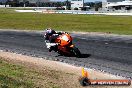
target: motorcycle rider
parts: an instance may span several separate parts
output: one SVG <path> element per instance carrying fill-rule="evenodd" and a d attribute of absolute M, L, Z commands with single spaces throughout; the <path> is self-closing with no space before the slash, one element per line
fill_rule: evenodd
<path fill-rule="evenodd" d="M 50 52 L 55 49 L 57 45 L 52 45 L 55 43 L 55 39 L 59 37 L 59 35 L 62 35 L 64 33 L 62 32 L 57 32 L 50 28 L 47 28 L 45 32 L 45 36 L 44 36 L 46 41 L 47 40 L 48 40 L 52 46 L 49 47 L 49 52 Z"/>

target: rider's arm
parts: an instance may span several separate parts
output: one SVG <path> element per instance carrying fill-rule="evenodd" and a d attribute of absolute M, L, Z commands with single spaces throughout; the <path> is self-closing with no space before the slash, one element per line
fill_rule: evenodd
<path fill-rule="evenodd" d="M 45 40 L 49 40 L 49 37 L 46 33 L 44 36 Z"/>

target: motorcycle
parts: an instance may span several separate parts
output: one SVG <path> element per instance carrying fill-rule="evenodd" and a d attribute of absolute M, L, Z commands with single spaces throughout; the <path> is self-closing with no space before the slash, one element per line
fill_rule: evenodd
<path fill-rule="evenodd" d="M 70 56 L 81 57 L 81 53 L 77 47 L 76 48 L 74 44 L 72 44 L 72 38 L 70 34 L 68 33 L 64 33 L 60 35 L 56 38 L 54 43 L 50 43 L 47 41 L 45 41 L 47 48 L 54 46 L 55 46 L 53 50 L 59 54 L 62 55 L 66 56 Z"/>

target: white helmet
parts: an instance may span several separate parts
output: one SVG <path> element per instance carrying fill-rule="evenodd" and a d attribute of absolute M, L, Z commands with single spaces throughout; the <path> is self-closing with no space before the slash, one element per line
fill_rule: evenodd
<path fill-rule="evenodd" d="M 46 35 L 51 35 L 57 33 L 55 31 L 50 28 L 47 28 L 46 31 Z"/>

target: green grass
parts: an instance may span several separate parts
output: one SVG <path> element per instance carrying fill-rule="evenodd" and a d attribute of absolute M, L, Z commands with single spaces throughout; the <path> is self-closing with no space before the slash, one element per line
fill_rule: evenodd
<path fill-rule="evenodd" d="M 33 64 L 29 63 L 31 64 L 24 63 L 20 63 L 16 61 L 16 62 L 14 61 L 13 63 L 9 61 L 5 61 L 3 57 L 2 59 L 0 56 L 0 88 L 64 88 L 71 86 L 69 87 L 73 86 L 77 86 L 75 85 L 79 83 L 78 82 L 76 79 L 76 83 L 72 84 L 73 82 L 73 76 L 75 76 L 76 75 L 72 73 L 68 73 L 56 70 L 49 67 L 44 67 L 42 69 L 40 65 L 41 70 L 40 68 L 39 70 L 39 66 L 36 66 L 32 63 Z"/>
<path fill-rule="evenodd" d="M 18 65 L 12 64 L 6 61 L 2 60 L 1 59 L 0 57 L 0 88 L 60 88 L 59 85 L 58 85 L 54 82 L 51 81 L 54 79 L 58 80 L 60 76 L 59 72 L 53 70 L 49 70 L 48 74 L 47 71 L 41 72 L 41 71 L 25 67 L 22 65 Z"/>
<path fill-rule="evenodd" d="M 27 71 L 28 70 L 23 67 L 18 65 L 11 64 L 7 62 L 0 60 L 0 88 L 30 88 L 34 86 L 31 80 L 32 79 L 27 79 L 26 77 Z"/>
<path fill-rule="evenodd" d="M 95 15 L 82 15 L 64 14 L 51 14 L 33 13 L 17 13 L 12 10 L 14 9 L 0 9 L 0 28 L 3 29 L 18 29 L 35 30 L 42 30 L 46 28 L 50 27 L 57 30 L 68 31 L 76 31 L 93 32 L 106 32 L 118 34 L 127 34 L 131 35 L 132 33 L 132 16 L 113 16 Z"/>
<path fill-rule="evenodd" d="M 37 88 L 35 87 L 41 88 L 39 87 L 46 88 L 60 88 L 56 83 L 52 82 L 52 79 L 56 79 L 58 80 L 60 76 L 59 76 L 60 74 L 58 73 L 61 73 L 53 70 L 49 70 L 48 74 L 47 75 L 47 71 L 43 72 L 39 72 L 38 70 L 30 69 L 21 65 L 18 65 L 12 64 L 6 61 L 2 60 L 1 59 L 0 57 L 0 88 Z"/>

